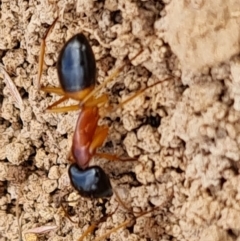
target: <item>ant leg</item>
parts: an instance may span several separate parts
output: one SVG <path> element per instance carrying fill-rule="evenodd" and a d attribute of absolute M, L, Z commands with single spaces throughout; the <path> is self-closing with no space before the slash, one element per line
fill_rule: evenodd
<path fill-rule="evenodd" d="M 94 155 L 107 159 L 111 161 L 136 161 L 139 159 L 133 158 L 122 158 L 117 155 L 106 153 L 99 153 L 99 152 Z"/>
<path fill-rule="evenodd" d="M 104 142 L 105 141 L 108 134 L 108 127 L 106 126 L 97 126 L 96 130 L 95 131 L 94 135 L 92 139 L 93 140 L 89 147 L 89 152 L 91 153 L 95 153 L 97 148 L 102 146 Z"/>
<path fill-rule="evenodd" d="M 55 102 L 47 108 L 47 112 L 52 113 L 59 113 L 71 111 L 75 111 L 81 109 L 81 103 L 80 101 L 80 106 L 79 104 L 68 106 L 58 107 L 54 107 L 68 99 L 68 97 L 67 96 L 63 96 L 62 98 Z M 102 105 L 107 102 L 108 98 L 107 95 L 103 95 L 96 99 L 92 99 L 92 100 L 87 102 L 85 106 L 88 107 L 93 107 L 99 105 L 101 106 Z"/>
<path fill-rule="evenodd" d="M 99 221 L 95 222 L 92 223 L 83 234 L 77 241 L 83 241 L 85 237 L 89 234 L 93 233 L 93 231 L 97 228 L 100 223 L 102 223 L 107 220 L 107 218 L 111 217 L 116 211 L 117 209 L 116 207 L 115 211 L 114 211 L 106 216 L 102 217 Z"/>
<path fill-rule="evenodd" d="M 48 93 L 54 93 L 58 95 L 65 95 L 64 90 L 63 92 L 62 88 L 58 87 L 41 87 L 41 91 Z"/>
<path fill-rule="evenodd" d="M 66 96 L 64 96 L 61 98 L 60 99 L 49 106 L 48 107 L 47 109 L 51 109 L 55 106 L 63 102 L 68 99 Z"/>
<path fill-rule="evenodd" d="M 86 237 L 90 234 L 93 233 L 94 230 L 98 227 L 98 223 L 92 223 L 82 235 L 77 241 L 83 241 L 85 237 Z"/>
<path fill-rule="evenodd" d="M 98 156 L 112 161 L 135 161 L 138 159 L 130 158 L 123 159 L 117 155 L 113 154 L 105 153 L 101 153 L 99 152 L 95 153 L 95 152 L 97 148 L 102 146 L 104 142 L 105 141 L 108 134 L 108 127 L 106 126 L 98 126 L 96 130 L 92 139 L 94 139 L 93 140 L 89 147 L 89 151 L 90 153 L 94 153 Z"/>
<path fill-rule="evenodd" d="M 63 205 L 61 201 L 61 207 L 63 210 L 65 214 L 65 215 L 69 220 L 71 222 L 75 224 L 77 224 L 77 222 L 72 220 L 67 211 Z"/>
<path fill-rule="evenodd" d="M 84 104 L 93 96 L 97 93 L 110 82 L 123 70 L 126 65 L 126 63 L 125 63 L 122 65 L 113 72 L 110 76 L 105 79 L 103 83 L 98 86 L 83 99 L 82 104 Z M 131 62 L 132 61 L 140 55 L 143 51 L 142 49 L 140 52 L 136 54 L 133 58 L 129 60 Z"/>
<path fill-rule="evenodd" d="M 114 228 L 113 228 L 101 236 L 93 240 L 94 241 L 99 241 L 105 239 L 111 234 L 119 230 L 120 229 L 125 227 L 133 221 L 135 220 L 133 219 L 129 219 L 127 220 L 121 224 Z M 137 219 L 136 217 L 135 219 Z"/>
<path fill-rule="evenodd" d="M 154 212 L 154 211 L 159 209 L 165 205 L 166 205 L 168 201 L 169 201 L 171 197 L 172 199 L 172 194 L 168 199 L 159 206 L 155 207 L 148 211 L 144 211 L 139 214 L 140 215 L 135 216 L 132 218 L 127 219 L 126 221 L 118 225 L 117 227 L 113 228 L 101 236 L 93 240 L 94 241 L 99 241 L 105 239 L 111 234 L 117 231 L 122 228 L 127 227 L 127 225 L 131 224 L 134 220 L 135 221 L 141 217 L 150 213 Z"/>
<path fill-rule="evenodd" d="M 96 98 L 92 98 L 88 100 L 85 104 L 86 108 L 87 107 L 101 106 L 104 105 L 106 102 L 107 104 L 108 99 L 108 95 L 106 94 L 101 95 L 100 97 Z"/>
<path fill-rule="evenodd" d="M 61 98 L 57 101 L 52 104 L 53 105 L 48 106 L 47 111 L 49 113 L 60 113 L 64 112 L 73 111 L 79 110 L 79 104 L 75 105 L 68 106 L 58 107 L 54 107 L 57 105 L 68 99 L 68 97 L 65 97 L 65 96 Z"/>
<path fill-rule="evenodd" d="M 40 80 L 42 75 L 43 64 L 44 62 L 44 58 L 46 43 L 46 39 L 49 34 L 55 25 L 58 19 L 58 17 L 57 17 L 52 24 L 48 29 L 45 34 L 41 42 L 41 46 L 40 51 L 39 59 L 38 74 L 37 79 L 38 89 L 42 88 L 41 87 L 40 84 Z"/>
<path fill-rule="evenodd" d="M 58 113 L 71 111 L 75 111 L 81 109 L 82 103 L 81 105 L 81 100 L 90 92 L 92 91 L 92 88 L 85 89 L 73 94 L 68 93 L 64 93 L 61 88 L 47 87 L 43 89 L 43 91 L 48 92 L 52 92 L 63 96 L 62 98 L 55 102 L 47 108 L 47 111 L 51 113 Z M 104 105 L 108 100 L 108 96 L 105 94 L 104 94 L 97 98 L 95 98 L 93 97 L 88 100 L 85 105 L 87 107 L 91 107 L 98 106 L 100 107 Z M 73 105 L 69 106 L 57 107 L 56 106 L 68 99 L 71 98 L 80 101 L 80 104 Z"/>
<path fill-rule="evenodd" d="M 65 92 L 59 88 L 49 87 L 45 87 L 43 90 L 46 92 L 52 92 L 63 96 L 62 98 L 55 102 L 47 108 L 48 112 L 57 113 L 72 111 L 80 109 L 80 108 L 79 104 L 75 105 L 60 107 L 55 107 L 66 100 L 71 98 L 72 99 L 79 101 L 80 101 L 90 92 L 91 92 L 94 87 L 90 87 L 73 93 Z"/>
<path fill-rule="evenodd" d="M 93 153 L 98 156 L 112 161 L 135 161 L 138 159 L 134 158 L 128 158 L 124 159 L 118 156 L 118 155 L 106 153 L 102 153 L 98 152 L 96 154 L 96 150 L 97 148 L 102 146 L 107 137 L 108 133 L 108 127 L 106 126 L 98 126 L 96 129 L 96 130 L 92 139 L 93 140 L 89 147 L 89 152 L 92 153 Z"/>
<path fill-rule="evenodd" d="M 134 94 L 122 102 L 114 109 L 111 111 L 116 111 L 117 109 L 122 107 L 129 102 L 135 98 L 139 96 L 145 92 L 147 90 L 159 84 L 170 80 L 171 79 L 173 78 L 166 78 L 166 79 L 159 81 L 158 81 L 155 83 L 140 90 L 139 90 Z"/>
<path fill-rule="evenodd" d="M 50 113 L 60 113 L 72 111 L 76 111 L 79 110 L 79 104 L 75 105 L 74 105 L 63 107 L 50 108 L 52 109 L 49 108 L 52 107 L 52 105 L 47 108 L 47 112 Z M 54 102 L 53 106 L 54 104 L 55 104 Z"/>

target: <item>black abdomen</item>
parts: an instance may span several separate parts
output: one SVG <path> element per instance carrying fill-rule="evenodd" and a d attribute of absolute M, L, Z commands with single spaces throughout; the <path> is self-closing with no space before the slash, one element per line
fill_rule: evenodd
<path fill-rule="evenodd" d="M 96 64 L 94 54 L 90 45 L 86 37 L 81 33 L 74 36 L 65 44 L 60 53 L 57 64 L 57 70 L 59 78 L 60 83 L 62 88 L 65 92 L 76 92 L 92 86 L 96 84 Z"/>

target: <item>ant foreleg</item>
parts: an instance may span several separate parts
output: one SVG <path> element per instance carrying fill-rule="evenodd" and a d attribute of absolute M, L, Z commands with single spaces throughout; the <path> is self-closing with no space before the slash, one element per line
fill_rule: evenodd
<path fill-rule="evenodd" d="M 58 19 L 58 17 L 57 17 L 52 24 L 48 29 L 45 34 L 43 38 L 42 39 L 41 43 L 39 59 L 38 74 L 37 79 L 38 89 L 40 89 L 41 88 L 40 83 L 40 81 L 42 74 L 44 59 L 46 43 L 46 39 L 49 34 L 55 25 Z"/>

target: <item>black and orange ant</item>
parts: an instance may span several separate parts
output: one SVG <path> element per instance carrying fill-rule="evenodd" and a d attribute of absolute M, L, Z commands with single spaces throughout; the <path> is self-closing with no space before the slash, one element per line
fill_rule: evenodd
<path fill-rule="evenodd" d="M 91 47 L 86 37 L 82 33 L 78 33 L 68 40 L 63 47 L 58 58 L 57 65 L 57 71 L 61 88 L 49 87 L 40 88 L 46 92 L 52 92 L 64 96 L 59 100 L 47 108 L 49 111 L 60 112 L 81 109 L 77 122 L 73 138 L 73 142 L 71 151 L 72 159 L 74 163 L 70 165 L 69 172 L 70 179 L 73 186 L 82 196 L 98 198 L 99 197 L 108 197 L 113 194 L 111 184 L 107 176 L 101 167 L 97 166 L 93 166 L 89 167 L 89 163 L 93 156 L 96 155 L 110 159 L 117 160 L 118 156 L 105 153 L 97 153 L 96 150 L 103 145 L 108 133 L 108 127 L 104 126 L 98 126 L 98 121 L 100 117 L 99 112 L 99 107 L 106 103 L 108 99 L 107 95 L 101 95 L 98 99 L 93 96 L 100 88 L 95 88 L 96 84 L 96 61 Z M 42 71 L 45 46 L 45 41 L 50 31 L 56 23 L 57 18 L 47 31 L 42 41 L 39 64 L 38 84 L 40 81 Z M 69 98 L 79 101 L 79 104 L 66 107 L 54 107 Z M 122 70 L 125 65 L 123 65 L 114 72 L 100 87 L 111 81 L 113 77 Z M 136 94 L 120 105 L 124 104 L 158 83 L 155 84 L 137 92 Z"/>
<path fill-rule="evenodd" d="M 114 160 L 121 160 L 118 156 L 106 153 L 98 153 L 97 149 L 102 146 L 108 134 L 108 126 L 98 126 L 98 122 L 100 118 L 100 114 L 99 110 L 104 107 L 108 100 L 108 96 L 104 94 L 97 98 L 94 96 L 99 90 L 109 82 L 123 69 L 124 65 L 117 69 L 110 77 L 106 79 L 102 85 L 96 87 L 96 63 L 93 51 L 86 37 L 82 33 L 78 33 L 68 40 L 63 47 L 59 55 L 57 63 L 57 72 L 61 88 L 49 87 L 41 87 L 41 90 L 58 94 L 64 96 L 47 108 L 51 112 L 62 112 L 76 110 L 80 110 L 74 133 L 70 161 L 74 162 L 70 166 L 68 172 L 73 187 L 78 191 L 81 196 L 97 198 L 108 197 L 112 196 L 113 192 L 109 178 L 102 168 L 98 166 L 89 166 L 89 163 L 93 156 L 98 156 Z M 46 39 L 50 31 L 54 26 L 57 20 L 57 18 L 47 31 L 42 41 L 39 61 L 38 84 L 40 88 L 40 82 L 43 66 L 43 62 L 45 49 Z M 160 81 L 139 91 L 118 106 L 120 107 L 142 93 L 146 90 L 158 84 L 164 82 Z M 70 98 L 80 102 L 76 105 L 60 107 L 56 106 Z M 136 58 L 140 54 L 137 54 L 132 60 Z M 168 81 L 168 79 L 163 80 Z"/>

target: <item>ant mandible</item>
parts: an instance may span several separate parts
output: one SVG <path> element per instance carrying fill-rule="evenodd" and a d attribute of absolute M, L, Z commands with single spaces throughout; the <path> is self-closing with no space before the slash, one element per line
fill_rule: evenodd
<path fill-rule="evenodd" d="M 98 166 L 89 166 L 89 163 L 93 156 L 97 155 L 108 159 L 117 160 L 121 160 L 118 156 L 105 153 L 97 153 L 96 150 L 103 145 L 108 133 L 108 126 L 98 126 L 98 121 L 100 117 L 99 112 L 99 107 L 106 103 L 108 99 L 107 95 L 102 95 L 97 98 L 93 97 L 96 92 L 110 81 L 123 69 L 124 65 L 117 69 L 111 76 L 107 78 L 103 84 L 96 88 L 96 63 L 93 51 L 86 37 L 81 33 L 76 34 L 67 41 L 60 52 L 57 63 L 57 72 L 61 88 L 51 87 L 40 87 L 40 81 L 42 73 L 46 41 L 47 36 L 56 23 L 58 18 L 57 17 L 46 33 L 42 40 L 39 60 L 38 81 L 38 87 L 44 91 L 62 95 L 64 96 L 48 107 L 48 111 L 53 112 L 63 112 L 81 109 L 79 114 L 74 133 L 71 151 L 71 158 L 73 162 L 70 166 L 68 172 L 73 187 L 78 191 L 81 196 L 97 198 L 104 197 L 110 197 L 113 193 L 111 184 L 109 178 L 102 168 Z M 55 107 L 69 98 L 79 101 L 79 104 L 65 107 Z M 163 81 L 154 84 L 144 89 L 139 91 L 134 95 L 119 105 L 122 106 L 127 102 L 140 95 L 145 90 L 163 82 Z M 132 60 L 136 58 L 141 53 L 138 53 Z"/>

